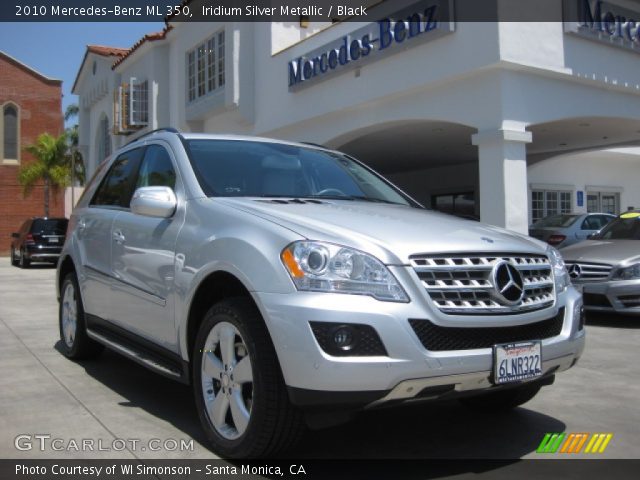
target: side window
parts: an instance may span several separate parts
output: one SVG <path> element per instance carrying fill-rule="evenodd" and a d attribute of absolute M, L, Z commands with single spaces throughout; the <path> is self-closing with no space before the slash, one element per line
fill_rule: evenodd
<path fill-rule="evenodd" d="M 597 227 L 598 230 L 601 229 L 609 223 L 613 218 L 602 215 L 597 216 L 596 217 L 599 221 Z"/>
<path fill-rule="evenodd" d="M 587 217 L 586 217 L 582 224 L 581 229 L 584 230 L 597 230 L 596 222 L 594 218 L 595 217 L 589 216 Z"/>
<path fill-rule="evenodd" d="M 140 148 L 129 151 L 119 156 L 113 164 L 95 194 L 90 205 L 101 206 L 112 206 L 128 208 L 132 194 L 137 171 L 144 150 Z"/>
<path fill-rule="evenodd" d="M 138 178 L 136 188 L 150 186 L 166 186 L 175 189 L 176 173 L 168 152 L 165 148 L 159 145 L 149 145 L 146 150 Z"/>

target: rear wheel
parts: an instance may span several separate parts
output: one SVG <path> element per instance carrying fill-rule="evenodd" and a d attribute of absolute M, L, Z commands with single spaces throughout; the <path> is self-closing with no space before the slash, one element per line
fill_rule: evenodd
<path fill-rule="evenodd" d="M 234 458 L 247 458 L 272 455 L 287 448 L 299 438 L 304 428 L 302 413 L 290 404 L 274 348 L 270 340 L 270 336 L 258 311 L 246 298 L 234 298 L 214 305 L 207 313 L 201 325 L 195 342 L 193 358 L 193 387 L 200 420 L 215 451 L 222 456 Z"/>
<path fill-rule="evenodd" d="M 103 350 L 103 346 L 92 340 L 87 336 L 85 326 L 84 311 L 77 280 L 76 274 L 72 272 L 66 275 L 63 281 L 59 309 L 59 323 L 60 337 L 62 341 L 62 350 L 65 356 L 72 359 L 83 359 L 95 357 Z"/>
<path fill-rule="evenodd" d="M 12 246 L 11 250 L 10 255 L 11 266 L 17 266 L 18 264 L 18 260 L 16 257 L 15 250 Z"/>
<path fill-rule="evenodd" d="M 21 248 L 19 262 L 19 267 L 25 269 L 30 267 L 31 263 L 30 259 L 26 258 L 25 250 Z"/>
<path fill-rule="evenodd" d="M 483 412 L 504 412 L 509 411 L 533 399 L 540 390 L 541 386 L 534 383 L 498 391 L 486 393 L 476 396 L 460 399 L 461 403 L 471 409 Z"/>

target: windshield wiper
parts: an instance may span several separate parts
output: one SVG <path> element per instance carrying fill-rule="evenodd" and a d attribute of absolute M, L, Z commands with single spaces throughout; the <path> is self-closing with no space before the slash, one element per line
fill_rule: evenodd
<path fill-rule="evenodd" d="M 264 194 L 259 197 L 266 198 L 286 198 L 294 200 L 297 199 L 313 199 L 336 200 L 356 201 L 357 200 L 370 202 L 381 203 L 396 205 L 403 205 L 403 204 L 376 197 L 346 195 L 291 195 L 269 194 Z"/>
<path fill-rule="evenodd" d="M 306 196 L 302 198 L 332 199 L 335 200 L 346 200 L 353 201 L 357 200 L 370 202 L 381 203 L 396 205 L 403 205 L 402 203 L 394 202 L 385 199 L 374 197 L 361 196 L 353 195 L 346 195 L 342 196 L 338 195 L 316 195 L 312 196 Z"/>

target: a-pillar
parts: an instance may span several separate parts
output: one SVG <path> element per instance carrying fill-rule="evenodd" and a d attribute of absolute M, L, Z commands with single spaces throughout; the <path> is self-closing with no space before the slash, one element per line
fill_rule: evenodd
<path fill-rule="evenodd" d="M 528 230 L 528 198 L 526 152 L 526 145 L 532 141 L 532 136 L 531 132 L 515 130 L 502 130 L 484 131 L 472 135 L 472 143 L 478 147 L 479 168 L 480 218 L 482 222 L 506 228 L 513 231 L 526 234 Z"/>

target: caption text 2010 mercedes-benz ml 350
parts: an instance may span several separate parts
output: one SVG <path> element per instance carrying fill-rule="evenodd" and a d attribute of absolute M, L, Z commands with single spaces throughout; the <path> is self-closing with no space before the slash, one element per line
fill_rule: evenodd
<path fill-rule="evenodd" d="M 479 411 L 511 409 L 531 399 L 543 385 L 552 384 L 555 374 L 574 365 L 583 351 L 585 338 L 581 297 L 571 285 L 560 254 L 542 242 L 504 230 L 426 210 L 379 175 L 347 155 L 315 146 L 258 138 L 181 133 L 166 129 L 148 134 L 121 149 L 99 167 L 74 212 L 58 269 L 60 335 L 68 358 L 87 358 L 106 346 L 163 375 L 192 384 L 201 422 L 216 452 L 227 457 L 254 457 L 277 453 L 295 441 L 304 425 L 321 426 L 343 419 L 346 413 L 414 400 L 456 398 Z"/>

